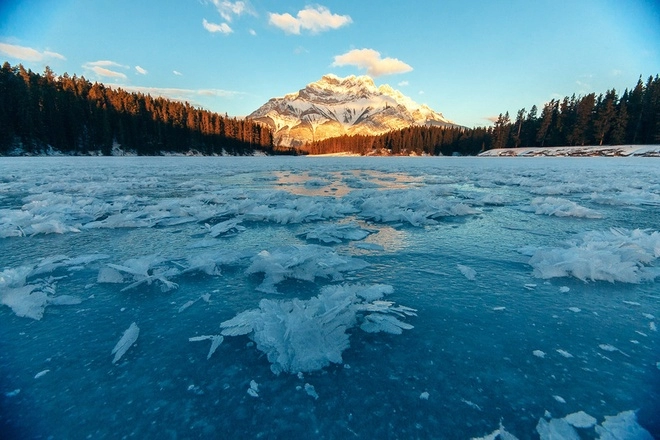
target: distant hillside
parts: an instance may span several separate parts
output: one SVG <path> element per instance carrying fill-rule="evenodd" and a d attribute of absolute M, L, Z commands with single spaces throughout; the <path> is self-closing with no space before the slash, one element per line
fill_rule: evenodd
<path fill-rule="evenodd" d="M 183 103 L 107 87 L 100 83 L 91 83 L 83 77 L 56 76 L 48 67 L 42 76 L 26 69 L 21 65 L 13 67 L 6 61 L 0 70 L 0 155 L 15 154 L 39 154 L 50 150 L 67 154 L 112 154 L 121 150 L 140 155 L 156 155 L 164 153 L 184 153 L 248 155 L 256 151 L 273 152 L 273 137 L 269 128 L 248 119 L 244 120 L 223 116 Z"/>

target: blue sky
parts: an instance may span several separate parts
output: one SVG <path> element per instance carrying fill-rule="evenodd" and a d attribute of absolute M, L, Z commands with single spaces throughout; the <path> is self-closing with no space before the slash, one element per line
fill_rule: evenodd
<path fill-rule="evenodd" d="M 65 72 L 108 84 L 189 101 L 195 105 L 232 116 L 245 116 L 273 97 L 296 91 L 329 72 L 340 76 L 371 74 L 377 85 L 389 84 L 420 103 L 425 103 L 454 122 L 467 126 L 490 126 L 490 119 L 508 110 L 514 117 L 517 110 L 573 94 L 602 93 L 613 87 L 620 93 L 634 86 L 639 77 L 660 74 L 660 4 L 653 0 L 536 0 L 478 1 L 474 0 L 344 1 L 320 0 L 319 4 L 302 1 L 247 0 L 243 1 L 209 0 L 2 0 L 0 7 L 0 60 L 23 65 L 41 73 L 47 64 L 59 75 Z"/>

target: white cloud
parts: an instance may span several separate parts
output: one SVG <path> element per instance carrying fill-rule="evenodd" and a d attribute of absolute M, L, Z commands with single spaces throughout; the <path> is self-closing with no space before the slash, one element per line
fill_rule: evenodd
<path fill-rule="evenodd" d="M 28 47 L 10 44 L 0 43 L 0 53 L 12 58 L 27 61 L 44 61 L 48 59 L 56 59 L 65 60 L 66 58 L 62 55 L 56 52 L 46 51 L 41 52 L 35 49 Z"/>
<path fill-rule="evenodd" d="M 135 66 L 136 71 L 140 74 L 142 75 L 146 75 L 148 72 L 147 70 L 139 66 Z"/>
<path fill-rule="evenodd" d="M 246 13 L 253 15 L 256 15 L 249 3 L 245 1 L 237 1 L 233 2 L 226 0 L 212 0 L 222 18 L 227 22 L 231 22 L 234 16 L 239 16 Z"/>
<path fill-rule="evenodd" d="M 98 61 L 90 62 L 85 63 L 82 67 L 87 70 L 90 70 L 100 77 L 113 78 L 120 78 L 125 79 L 128 77 L 123 73 L 119 72 L 115 70 L 108 69 L 108 67 L 117 67 L 125 69 L 129 69 L 129 66 L 122 65 L 113 61 L 103 60 Z"/>
<path fill-rule="evenodd" d="M 249 31 L 250 35 L 255 36 L 257 35 L 256 31 L 253 29 L 249 29 Z"/>
<path fill-rule="evenodd" d="M 208 31 L 212 33 L 219 32 L 224 34 L 228 34 L 233 32 L 232 28 L 226 23 L 217 24 L 208 22 L 206 19 L 203 19 L 203 27 Z"/>
<path fill-rule="evenodd" d="M 312 7 L 308 6 L 304 9 L 299 11 L 295 17 L 288 13 L 281 14 L 273 13 L 269 13 L 269 23 L 281 29 L 286 33 L 291 34 L 300 34 L 303 29 L 312 33 L 316 33 L 339 28 L 352 22 L 351 16 L 345 15 L 332 14 L 328 8 L 321 6 Z"/>
<path fill-rule="evenodd" d="M 404 81 L 399 82 L 398 85 L 399 86 L 403 87 L 404 86 L 408 86 L 409 84 L 409 82 L 404 80 Z"/>
<path fill-rule="evenodd" d="M 173 70 L 173 74 L 176 76 L 182 76 L 184 75 L 180 72 L 176 70 Z"/>
<path fill-rule="evenodd" d="M 366 69 L 368 75 L 375 77 L 385 75 L 409 72 L 413 70 L 411 66 L 395 58 L 381 58 L 380 53 L 372 49 L 355 49 L 341 55 L 335 56 L 332 65 L 337 66 L 354 65 L 361 69 Z"/>
<path fill-rule="evenodd" d="M 196 98 L 201 97 L 231 98 L 243 94 L 242 92 L 230 91 L 219 89 L 194 89 L 174 88 L 152 87 L 146 87 L 115 84 L 105 84 L 109 87 L 114 88 L 120 88 L 126 91 L 151 95 L 153 97 L 161 97 L 172 100 L 182 102 L 188 102 L 197 106 L 202 106 L 196 102 Z"/>
<path fill-rule="evenodd" d="M 208 31 L 212 33 L 219 32 L 226 35 L 233 32 L 233 29 L 226 23 L 217 24 L 208 22 L 206 19 L 203 19 L 203 27 Z"/>

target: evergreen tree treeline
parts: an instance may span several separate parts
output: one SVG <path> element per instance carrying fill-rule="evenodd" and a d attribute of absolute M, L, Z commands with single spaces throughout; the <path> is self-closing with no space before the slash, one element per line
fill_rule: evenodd
<path fill-rule="evenodd" d="M 99 151 L 108 156 L 116 142 L 124 150 L 129 150 L 141 155 L 156 155 L 162 152 L 185 152 L 196 150 L 203 154 L 224 154 L 245 155 L 257 150 L 273 153 L 273 137 L 270 128 L 246 119 L 231 118 L 194 107 L 188 104 L 107 87 L 99 83 L 91 83 L 83 77 L 63 75 L 58 77 L 47 66 L 42 76 L 20 65 L 13 67 L 6 61 L 0 71 L 0 155 L 6 155 L 18 148 L 27 153 L 39 153 L 49 148 L 69 154 L 86 154 Z"/>
<path fill-rule="evenodd" d="M 306 145 L 303 149 L 310 154 L 349 152 L 360 154 L 385 154 L 473 155 L 486 150 L 497 148 L 640 144 L 660 144 L 660 77 L 656 75 L 643 82 L 641 76 L 633 90 L 627 90 L 619 97 L 614 88 L 604 94 L 566 97 L 562 100 L 554 99 L 543 106 L 539 115 L 537 106 L 517 111 L 514 122 L 508 113 L 500 114 L 493 127 L 482 128 L 414 126 L 377 136 L 345 136 L 318 141 Z"/>

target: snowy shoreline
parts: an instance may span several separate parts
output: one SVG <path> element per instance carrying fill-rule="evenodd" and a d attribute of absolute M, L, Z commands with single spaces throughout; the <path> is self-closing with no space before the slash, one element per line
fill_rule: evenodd
<path fill-rule="evenodd" d="M 660 145 L 620 145 L 618 146 L 576 146 L 554 147 L 518 148 L 494 149 L 483 152 L 478 155 L 480 157 L 584 157 L 660 157 Z"/>

